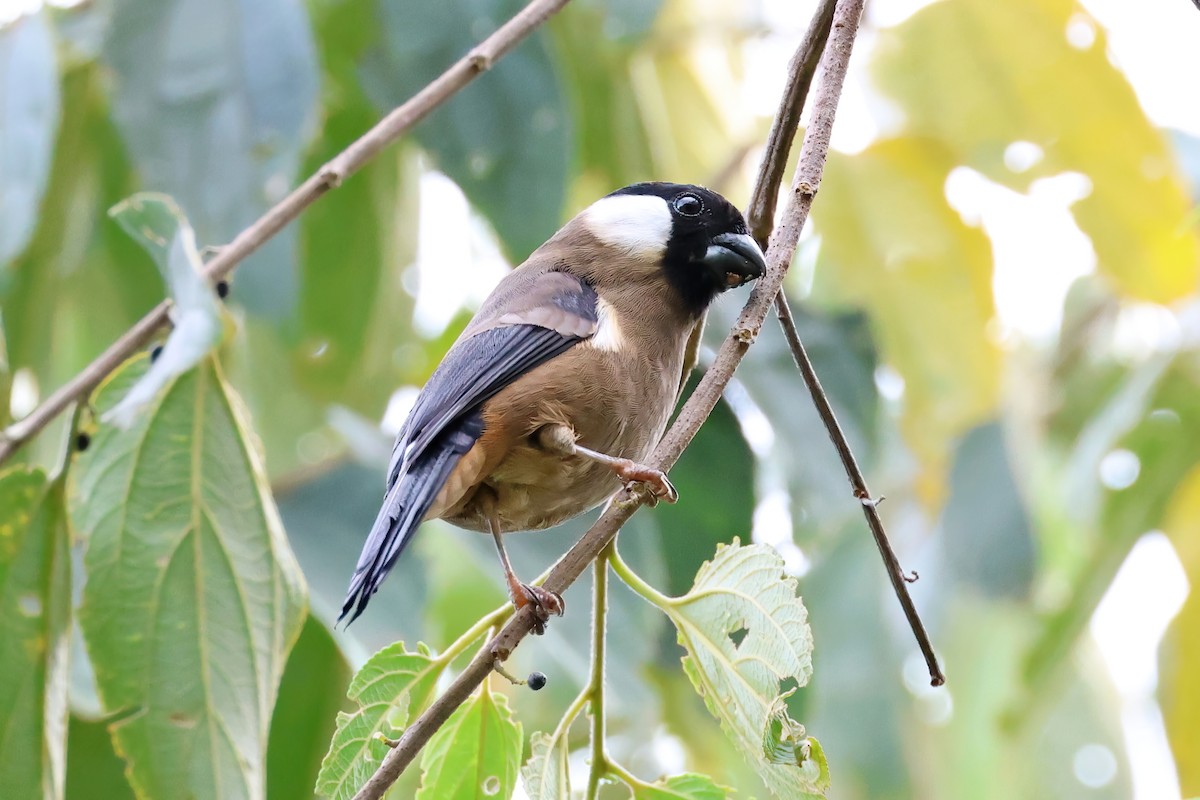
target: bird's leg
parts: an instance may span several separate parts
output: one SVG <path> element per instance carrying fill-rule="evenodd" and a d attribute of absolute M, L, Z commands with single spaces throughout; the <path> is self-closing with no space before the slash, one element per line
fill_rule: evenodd
<path fill-rule="evenodd" d="M 545 626 L 551 613 L 562 616 L 565 609 L 565 603 L 559 593 L 521 582 L 517 577 L 512 567 L 503 541 L 495 493 L 488 486 L 482 486 L 479 493 L 480 504 L 488 520 L 490 530 L 494 539 L 514 607 L 518 610 L 531 603 L 534 607 L 535 621 L 533 632 L 539 635 L 544 634 Z"/>
<path fill-rule="evenodd" d="M 575 441 L 575 433 L 568 426 L 560 424 L 548 424 L 539 429 L 537 433 L 537 443 L 545 449 L 563 456 L 581 456 L 608 466 L 620 480 L 626 483 L 643 482 L 650 488 L 654 502 L 661 499 L 669 503 L 676 503 L 679 495 L 664 472 L 658 469 L 623 458 L 611 456 L 580 445 Z"/>

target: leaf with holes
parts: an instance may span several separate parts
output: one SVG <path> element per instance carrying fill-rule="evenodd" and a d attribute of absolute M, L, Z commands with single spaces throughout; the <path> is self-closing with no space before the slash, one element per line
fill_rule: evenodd
<path fill-rule="evenodd" d="M 192 229 L 175 202 L 164 194 L 140 193 L 120 203 L 109 212 L 127 233 L 145 247 L 154 259 L 168 287 L 173 303 L 171 310 L 172 328 L 160 354 L 138 382 L 132 386 L 122 400 L 103 414 L 100 420 L 128 429 L 145 406 L 176 377 L 191 369 L 218 345 L 222 332 L 222 311 L 215 293 L 201 276 L 202 265 Z"/>
<path fill-rule="evenodd" d="M 823 797 L 829 780 L 817 759 L 800 757 L 782 765 L 774 756 L 784 741 L 784 730 L 794 750 L 802 751 L 807 741 L 800 726 L 787 716 L 780 683 L 791 678 L 803 687 L 811 675 L 812 638 L 804 605 L 796 595 L 796 580 L 785 573 L 781 557 L 769 546 L 756 544 L 743 547 L 736 538 L 731 545 L 719 547 L 714 557 L 698 571 L 692 590 L 683 596 L 663 600 L 663 607 L 678 629 L 679 642 L 688 650 L 682 665 L 708 708 L 773 793 L 782 798 Z"/>
<path fill-rule="evenodd" d="M 570 792 L 568 758 L 569 754 L 566 733 L 558 737 L 538 731 L 531 736 L 530 745 L 531 755 L 529 761 L 520 769 L 526 793 L 530 800 L 570 800 Z"/>
<path fill-rule="evenodd" d="M 522 726 L 515 720 L 504 695 L 493 694 L 486 681 L 479 691 L 467 702 L 460 706 L 430 740 L 422 754 L 422 785 L 415 800 L 508 800 L 515 790 L 523 743 Z"/>
<path fill-rule="evenodd" d="M 669 777 L 655 783 L 633 787 L 633 800 L 725 800 L 729 795 L 729 789 L 716 783 L 709 776 L 693 773 L 687 773 Z"/>
<path fill-rule="evenodd" d="M 47 485 L 44 474 L 19 468 L 0 475 L 0 676 L 0 718 L 4 732 L 0 737 L 0 782 L 6 797 L 62 798 L 64 794 L 67 718 L 67 650 L 70 602 L 69 546 L 63 511 L 62 482 Z"/>
<path fill-rule="evenodd" d="M 305 589 L 268 490 L 260 457 L 249 441 L 249 428 L 239 400 L 225 382 L 218 364 L 211 358 L 170 382 L 128 430 L 102 426 L 71 472 L 69 497 L 71 521 L 87 543 L 80 621 L 104 710 L 121 717 L 109 727 L 137 795 L 164 799 L 196 797 L 262 798 L 265 793 L 265 764 L 269 725 L 287 656 L 298 635 L 305 613 Z M 116 372 L 94 399 L 98 410 L 109 409 L 141 377 L 147 360 L 141 357 Z"/>
<path fill-rule="evenodd" d="M 360 705 L 353 713 L 338 713 L 337 726 L 317 779 L 316 793 L 334 800 L 352 797 L 373 773 L 388 750 L 378 736 L 396 737 L 408 722 L 411 710 L 422 708 L 427 703 L 446 664 L 434 656 L 424 644 L 419 644 L 416 652 L 408 651 L 403 642 L 398 642 L 379 651 L 369 659 L 353 678 L 347 692 L 349 698 Z"/>

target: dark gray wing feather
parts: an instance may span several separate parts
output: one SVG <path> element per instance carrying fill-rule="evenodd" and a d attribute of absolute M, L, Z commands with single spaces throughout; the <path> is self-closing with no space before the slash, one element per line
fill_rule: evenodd
<path fill-rule="evenodd" d="M 480 405 L 525 373 L 565 351 L 586 337 L 532 324 L 516 323 L 487 328 L 460 341 L 453 347 L 425 385 L 398 436 L 389 465 L 385 499 L 360 556 L 338 622 L 349 616 L 349 623 L 359 616 L 414 534 L 455 466 L 484 432 Z M 575 291 L 546 298 L 560 308 L 587 319 L 596 320 L 596 292 L 581 281 Z"/>

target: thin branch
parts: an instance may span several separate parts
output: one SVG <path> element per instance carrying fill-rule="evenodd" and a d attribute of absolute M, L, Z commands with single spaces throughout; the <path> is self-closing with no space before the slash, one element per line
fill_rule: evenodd
<path fill-rule="evenodd" d="M 593 631 L 589 685 L 591 725 L 591 762 L 585 800 L 595 800 L 599 791 L 600 781 L 608 771 L 608 760 L 605 748 L 605 736 L 604 679 L 606 652 L 606 641 L 607 589 L 609 561 L 608 556 L 614 548 L 611 540 L 594 563 L 593 604 Z"/>
<path fill-rule="evenodd" d="M 500 28 L 406 102 L 394 110 L 238 235 L 205 267 L 204 274 L 213 283 L 225 277 L 242 261 L 257 250 L 327 191 L 338 186 L 426 116 L 494 64 L 566 4 L 569 0 L 533 0 Z M 169 301 L 163 301 L 139 321 L 80 372 L 45 400 L 27 416 L 0 432 L 0 465 L 74 402 L 85 398 L 108 375 L 127 359 L 145 346 L 159 329 L 168 322 Z"/>
<path fill-rule="evenodd" d="M 877 506 L 882 498 L 874 499 L 868 489 L 865 480 L 797 331 L 787 300 L 781 290 L 776 299 L 775 308 L 794 360 L 810 392 L 815 406 L 838 453 L 851 484 L 853 496 L 858 499 L 886 568 L 895 593 L 927 664 L 931 686 L 942 686 L 946 681 L 931 642 L 908 589 L 908 583 L 917 580 L 915 571 L 910 577 L 904 572 L 886 534 Z"/>
<path fill-rule="evenodd" d="M 896 595 L 926 661 L 933 687 L 943 685 L 945 680 L 930 640 L 906 585 L 914 579 L 905 574 L 890 543 L 874 500 L 799 335 L 785 292 L 781 288 L 774 300 L 775 309 L 791 353 L 850 481 L 853 496 L 859 500 Z M 765 245 L 772 233 L 777 192 L 768 187 L 777 186 L 785 168 L 817 62 L 813 49 L 822 47 L 829 33 L 835 2 L 827 0 L 816 12 L 799 50 L 793 59 L 781 106 L 769 134 L 767 152 L 761 164 L 755 189 L 749 205 L 750 230 L 760 245 Z"/>
<path fill-rule="evenodd" d="M 675 422 L 649 459 L 649 464 L 664 470 L 671 468 L 715 406 L 738 365 L 761 328 L 790 265 L 822 175 L 837 107 L 864 0 L 839 0 L 828 45 L 821 60 L 822 78 L 810 124 L 805 135 L 797 170 L 782 219 L 767 250 L 767 271 L 755 286 L 734 327 Z M 511 619 L 487 647 L 483 648 L 447 688 L 403 733 L 397 747 L 388 752 L 378 769 L 356 796 L 355 800 L 379 800 L 436 731 L 490 673 L 495 656 L 507 657 L 530 632 L 534 619 L 528 606 Z M 619 492 L 598 520 L 553 568 L 542 586 L 562 594 L 615 537 L 618 530 L 647 499 L 645 490 L 637 487 Z"/>

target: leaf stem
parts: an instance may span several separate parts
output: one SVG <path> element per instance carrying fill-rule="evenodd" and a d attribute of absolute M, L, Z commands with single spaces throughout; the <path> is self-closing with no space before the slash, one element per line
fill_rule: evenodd
<path fill-rule="evenodd" d="M 591 762 L 585 800 L 596 800 L 601 779 L 607 774 L 609 763 L 605 747 L 604 672 L 606 652 L 606 630 L 608 566 L 610 558 L 615 551 L 614 542 L 610 541 L 600 553 L 594 562 L 592 643 L 590 676 L 586 692 L 590 701 L 590 713 L 592 721 L 591 740 Z"/>
<path fill-rule="evenodd" d="M 448 665 L 474 642 L 511 616 L 514 610 L 511 603 L 507 602 L 483 617 L 462 634 L 438 656 L 438 660 Z"/>
<path fill-rule="evenodd" d="M 641 788 L 652 788 L 653 784 L 638 778 L 630 771 L 610 758 L 607 762 L 607 771 L 614 776 L 618 778 L 632 789 Z"/>
<path fill-rule="evenodd" d="M 609 558 L 613 570 L 622 581 L 637 594 L 652 604 L 664 610 L 675 602 L 672 598 L 658 591 L 633 571 L 623 560 L 614 546 Z"/>

